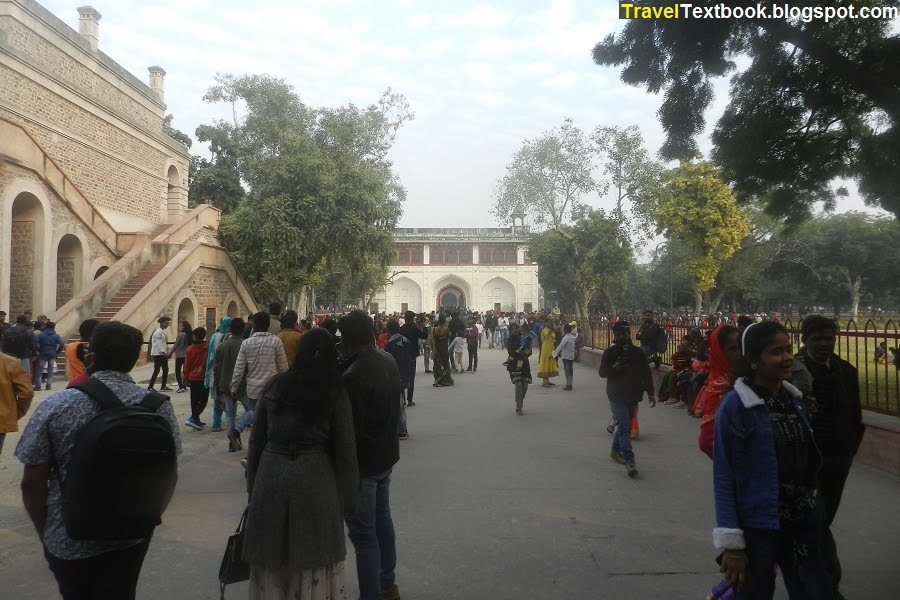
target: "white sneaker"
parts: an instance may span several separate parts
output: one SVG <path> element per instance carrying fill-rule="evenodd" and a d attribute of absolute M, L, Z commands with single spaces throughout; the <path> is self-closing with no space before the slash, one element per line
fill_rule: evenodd
<path fill-rule="evenodd" d="M 674 408 L 679 409 L 686 409 L 688 405 L 684 402 L 680 400 L 677 404 L 673 405 Z"/>
<path fill-rule="evenodd" d="M 663 404 L 667 406 L 671 406 L 676 404 L 679 403 L 679 400 L 675 398 L 670 398 L 670 399 L 664 402 Z"/>

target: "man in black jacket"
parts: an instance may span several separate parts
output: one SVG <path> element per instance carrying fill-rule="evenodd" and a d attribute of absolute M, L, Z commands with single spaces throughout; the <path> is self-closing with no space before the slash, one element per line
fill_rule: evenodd
<path fill-rule="evenodd" d="M 625 465 L 630 478 L 638 475 L 630 438 L 630 427 L 642 395 L 646 392 L 651 408 L 655 406 L 654 384 L 648 362 L 640 349 L 632 344 L 629 325 L 622 320 L 613 325 L 614 344 L 602 354 L 599 370 L 600 376 L 607 379 L 607 393 L 612 414 L 617 423 L 610 456 L 614 461 Z"/>
<path fill-rule="evenodd" d="M 794 382 L 804 394 L 812 420 L 815 441 L 823 456 L 823 464 L 819 477 L 819 490 L 825 505 L 825 526 L 823 532 L 822 549 L 826 569 L 834 586 L 835 598 L 843 598 L 838 589 L 842 572 L 831 527 L 840 504 L 845 483 L 855 455 L 861 442 L 865 428 L 862 419 L 857 368 L 834 353 L 838 328 L 836 321 L 820 315 L 811 315 L 801 323 L 801 340 L 804 347 L 795 357 L 805 366 L 812 379 L 802 377 Z"/>
<path fill-rule="evenodd" d="M 422 326 L 416 321 L 416 315 L 411 311 L 407 311 L 404 316 L 405 322 L 398 332 L 405 337 L 410 342 L 410 363 L 409 382 L 406 394 L 406 400 L 407 406 L 414 406 L 413 396 L 415 384 L 415 379 L 417 358 L 420 354 L 419 341 L 427 339 L 427 334 Z"/>
<path fill-rule="evenodd" d="M 355 548 L 358 580 L 361 600 L 399 600 L 399 592 L 395 580 L 396 555 L 395 532 L 390 511 L 389 492 L 392 468 L 399 460 L 398 424 L 400 408 L 398 400 L 401 394 L 401 384 L 398 366 L 391 355 L 376 348 L 372 320 L 364 311 L 354 310 L 340 319 L 338 325 L 341 335 L 346 360 L 342 363 L 343 379 L 352 406 L 360 479 L 359 513 L 347 519 L 348 535 Z"/>

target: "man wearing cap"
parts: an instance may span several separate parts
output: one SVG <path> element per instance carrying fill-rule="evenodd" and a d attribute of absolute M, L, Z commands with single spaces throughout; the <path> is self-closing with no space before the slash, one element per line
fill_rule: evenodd
<path fill-rule="evenodd" d="M 656 406 L 654 385 L 649 365 L 643 352 L 632 344 L 629 324 L 624 321 L 619 321 L 613 326 L 614 344 L 602 354 L 599 375 L 607 380 L 607 393 L 612 414 L 617 423 L 612 444 L 611 459 L 620 464 L 625 464 L 629 478 L 638 474 L 630 438 L 631 423 L 643 394 L 647 394 L 651 407 Z"/>

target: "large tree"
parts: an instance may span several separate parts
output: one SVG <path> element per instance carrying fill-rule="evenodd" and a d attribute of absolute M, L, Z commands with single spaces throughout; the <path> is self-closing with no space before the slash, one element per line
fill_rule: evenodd
<path fill-rule="evenodd" d="M 604 173 L 608 178 L 615 202 L 614 216 L 622 223 L 633 219 L 643 230 L 651 229 L 653 200 L 658 190 L 662 169 L 660 165 L 651 159 L 646 148 L 639 128 L 633 125 L 628 127 L 612 126 L 599 126 L 594 130 L 593 137 L 603 165 Z"/>
<path fill-rule="evenodd" d="M 841 305 L 849 304 L 851 316 L 857 315 L 861 298 L 867 294 L 874 299 L 888 299 L 894 296 L 900 276 L 900 257 L 896 254 L 900 244 L 900 226 L 892 219 L 851 212 L 812 220 L 790 233 L 786 245 L 791 249 L 784 253 L 772 273 L 788 275 L 796 286 L 805 288 L 809 297 L 833 304 L 837 313 Z"/>
<path fill-rule="evenodd" d="M 506 174 L 498 181 L 494 193 L 495 202 L 493 212 L 499 223 L 508 223 L 511 214 L 519 211 L 529 217 L 537 228 L 556 228 L 580 214 L 582 209 L 581 198 L 585 195 L 599 190 L 593 175 L 593 148 L 582 130 L 575 126 L 571 119 L 566 119 L 560 127 L 542 133 L 538 138 L 525 141 L 506 168 Z"/>
<path fill-rule="evenodd" d="M 610 34 L 592 50 L 596 64 L 622 66 L 622 81 L 664 95 L 658 115 L 667 137 L 660 154 L 666 159 L 688 159 L 697 154 L 696 136 L 705 129 L 704 113 L 713 100 L 713 79 L 737 72 L 737 57 L 750 57 L 750 65 L 731 79 L 730 101 L 713 134 L 713 158 L 741 200 L 765 199 L 769 213 L 799 221 L 809 216 L 811 207 L 820 200 L 829 208 L 844 191 L 833 184 L 840 178 L 854 178 L 865 201 L 891 211 L 900 219 L 900 191 L 896 184 L 900 170 L 900 37 L 892 29 L 891 19 L 800 19 L 774 18 L 762 19 L 735 18 L 712 20 L 682 19 L 669 20 L 631 19 L 619 34 Z M 874 6 L 897 6 L 897 2 L 857 1 L 855 9 Z M 730 7 L 757 7 L 756 0 L 733 0 Z M 719 4 L 718 0 L 698 0 L 694 6 Z M 635 0 L 635 4 L 654 4 L 649 0 Z"/>
<path fill-rule="evenodd" d="M 703 307 L 703 293 L 714 286 L 721 264 L 739 249 L 742 241 L 749 233 L 748 217 L 737 205 L 731 191 L 720 177 L 716 169 L 707 162 L 683 162 L 681 165 L 665 173 L 656 211 L 657 219 L 657 233 L 665 233 L 668 238 L 678 237 L 689 250 L 682 266 L 692 276 L 692 292 L 695 298 L 695 312 L 699 313 Z"/>
<path fill-rule="evenodd" d="M 609 312 L 616 313 L 616 287 L 623 282 L 627 272 L 633 265 L 633 249 L 626 233 L 619 225 L 618 221 L 599 210 L 588 210 L 573 225 L 563 225 L 531 236 L 529 243 L 529 254 L 539 265 L 539 280 L 544 289 L 554 289 L 574 301 L 576 313 L 580 322 L 587 322 L 589 314 L 588 308 L 596 294 L 600 294 Z"/>
<path fill-rule="evenodd" d="M 297 311 L 305 312 L 315 308 L 311 287 L 320 284 L 335 260 L 353 271 L 367 269 L 372 260 L 386 266 L 392 256 L 394 227 L 400 218 L 405 192 L 387 155 L 399 127 L 413 117 L 403 96 L 386 91 L 377 103 L 367 107 L 313 108 L 304 104 L 286 81 L 266 76 L 236 76 L 222 75 L 205 96 L 206 101 L 231 103 L 234 112 L 232 122 L 218 121 L 212 127 L 234 145 L 234 158 L 246 196 L 235 211 L 222 217 L 222 239 L 259 297 L 286 299 L 298 292 Z M 245 114 L 238 115 L 238 107 L 245 107 Z"/>

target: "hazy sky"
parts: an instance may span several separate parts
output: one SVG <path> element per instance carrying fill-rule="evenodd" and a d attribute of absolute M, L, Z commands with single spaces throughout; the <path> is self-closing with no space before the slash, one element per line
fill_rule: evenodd
<path fill-rule="evenodd" d="M 640 125 L 651 153 L 656 153 L 663 135 L 655 115 L 661 99 L 620 82 L 617 70 L 595 66 L 591 58 L 592 47 L 606 35 L 621 28 L 614 0 L 507 0 L 490 2 L 411 0 L 236 1 L 232 0 L 93 0 L 93 5 L 101 14 L 99 48 L 145 82 L 149 65 L 161 65 L 167 72 L 165 87 L 167 112 L 174 114 L 174 127 L 192 135 L 198 125 L 229 115 L 224 106 L 208 105 L 201 98 L 217 73 L 274 75 L 290 82 L 307 105 L 371 104 L 388 87 L 407 96 L 416 117 L 400 131 L 392 155 L 409 197 L 400 224 L 407 227 L 482 227 L 499 225 L 489 212 L 495 183 L 524 139 L 535 137 L 570 117 L 586 132 L 599 125 Z M 77 31 L 79 2 L 43 0 L 42 4 Z M 727 82 L 723 80 L 709 114 L 707 134 L 726 103 Z M 838 210 L 862 209 L 860 200 L 843 201 Z M 610 208 L 611 202 L 595 197 L 590 204 Z M 702 150 L 710 149 L 706 135 L 702 137 Z M 203 152 L 196 142 L 192 152 Z"/>

